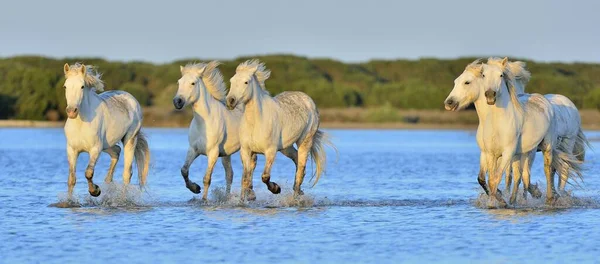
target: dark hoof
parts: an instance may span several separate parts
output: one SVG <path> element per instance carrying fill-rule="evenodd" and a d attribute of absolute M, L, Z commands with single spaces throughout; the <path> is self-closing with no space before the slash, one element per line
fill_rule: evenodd
<path fill-rule="evenodd" d="M 546 202 L 545 200 L 546 205 L 551 206 L 556 202 L 556 198 L 546 198 Z"/>
<path fill-rule="evenodd" d="M 305 195 L 304 194 L 304 192 L 302 190 L 298 190 L 293 193 L 297 196 Z"/>
<path fill-rule="evenodd" d="M 201 190 L 201 187 L 197 184 L 192 182 L 186 185 L 186 187 L 192 192 L 196 194 L 200 194 Z"/>
<path fill-rule="evenodd" d="M 542 197 L 542 193 L 539 189 L 538 185 L 536 184 L 537 185 L 532 185 L 529 187 L 529 191 L 532 196 L 533 197 L 537 199 L 541 198 Z"/>
<path fill-rule="evenodd" d="M 270 188 L 268 188 L 273 194 L 277 194 L 281 193 L 281 189 L 279 185 L 274 182 L 270 182 L 270 183 L 268 187 Z"/>
<path fill-rule="evenodd" d="M 99 186 L 94 184 L 94 190 L 90 190 L 89 192 L 91 196 L 96 197 L 97 197 L 101 194 L 101 190 L 100 190 Z"/>

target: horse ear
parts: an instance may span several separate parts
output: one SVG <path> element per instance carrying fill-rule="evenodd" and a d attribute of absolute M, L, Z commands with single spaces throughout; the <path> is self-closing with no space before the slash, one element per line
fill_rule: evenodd
<path fill-rule="evenodd" d="M 199 76 L 203 74 L 206 68 L 206 66 L 202 67 L 202 68 L 197 70 L 197 73 Z"/>
<path fill-rule="evenodd" d="M 180 65 L 180 72 L 183 74 L 184 67 Z"/>
<path fill-rule="evenodd" d="M 68 71 L 69 73 L 70 68 L 68 63 L 65 63 L 64 66 L 63 71 L 64 69 L 64 74 L 67 75 Z"/>
<path fill-rule="evenodd" d="M 81 66 L 80 73 L 84 76 L 85 76 L 87 71 L 86 69 L 87 69 L 85 65 L 83 63 Z"/>
<path fill-rule="evenodd" d="M 504 57 L 502 61 L 501 60 L 502 66 L 506 66 L 508 61 L 508 58 L 506 57 Z"/>

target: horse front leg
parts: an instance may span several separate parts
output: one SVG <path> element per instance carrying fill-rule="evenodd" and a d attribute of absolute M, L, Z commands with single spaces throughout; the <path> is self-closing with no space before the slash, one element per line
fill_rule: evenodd
<path fill-rule="evenodd" d="M 218 148 L 215 148 L 215 151 L 211 151 L 210 153 L 207 153 L 208 162 L 204 178 L 203 180 L 204 186 L 203 200 L 207 201 L 207 198 L 209 187 L 211 183 L 211 178 L 213 170 L 219 155 Z"/>
<path fill-rule="evenodd" d="M 88 186 L 90 195 L 94 197 L 98 197 L 101 193 L 99 186 L 93 183 L 93 179 L 95 166 L 100 153 L 101 153 L 100 147 L 95 147 L 89 151 L 89 162 L 85 172 L 85 176 L 88 182 Z"/>
<path fill-rule="evenodd" d="M 490 198 L 494 197 L 499 203 L 501 207 L 505 208 L 507 205 L 505 201 L 502 196 L 502 193 L 498 189 L 499 184 L 502 178 L 502 176 L 508 165 L 512 161 L 514 153 L 514 149 L 510 150 L 504 151 L 499 163 L 496 158 L 491 161 L 497 163 L 492 168 L 489 179 L 490 194 Z"/>
<path fill-rule="evenodd" d="M 282 191 L 281 190 L 280 186 L 276 183 L 270 181 L 270 175 L 272 166 L 274 162 L 277 151 L 275 150 L 269 150 L 264 152 L 266 162 L 265 163 L 265 167 L 261 178 L 262 178 L 263 183 L 267 186 L 268 190 L 272 192 L 274 194 L 278 194 Z"/>
<path fill-rule="evenodd" d="M 522 169 L 522 164 L 520 155 L 514 158 L 512 162 L 512 170 L 514 183 L 510 199 L 510 204 L 515 205 L 517 200 L 517 195 L 519 187 L 521 181 Z M 510 187 L 511 186 L 507 184 L 507 189 L 505 190 L 509 190 Z M 505 180 L 509 181 L 509 178 Z M 508 176 L 508 171 L 507 174 Z"/>
<path fill-rule="evenodd" d="M 489 191 L 487 186 L 486 177 L 487 168 L 486 155 L 483 151 L 480 154 L 480 168 L 477 180 L 480 185 L 486 194 L 487 195 L 489 196 Z"/>
<path fill-rule="evenodd" d="M 233 171 L 231 163 L 231 156 L 225 156 L 220 159 L 225 170 L 226 186 L 226 192 L 227 196 L 229 196 L 231 191 L 231 187 L 233 179 Z"/>
<path fill-rule="evenodd" d="M 535 159 L 536 151 L 535 149 L 526 155 L 521 156 L 523 166 L 523 170 L 522 174 L 524 190 L 523 195 L 526 200 L 528 191 L 534 198 L 539 199 L 542 195 L 536 183 L 535 185 L 530 183 L 531 168 Z"/>
<path fill-rule="evenodd" d="M 189 168 L 193 162 L 199 155 L 199 154 L 194 148 L 190 146 L 187 152 L 186 159 L 181 169 L 181 174 L 183 178 L 187 188 L 192 192 L 196 194 L 199 194 L 201 190 L 200 186 L 189 179 Z"/>
<path fill-rule="evenodd" d="M 109 148 L 103 151 L 110 155 L 111 159 L 111 163 L 110 164 L 109 169 L 105 178 L 105 183 L 111 183 L 113 180 L 113 175 L 120 156 L 121 150 L 121 148 L 117 145 L 114 146 Z"/>
<path fill-rule="evenodd" d="M 257 158 L 256 153 L 251 153 L 250 149 L 242 147 L 240 150 L 240 154 L 243 166 L 242 180 L 241 183 L 242 187 L 240 196 L 242 201 L 247 200 L 255 200 L 256 196 L 253 190 L 252 176 L 257 162 Z"/>
<path fill-rule="evenodd" d="M 67 145 L 67 155 L 69 166 L 68 187 L 68 198 L 70 201 L 73 197 L 73 190 L 76 183 L 76 165 L 78 157 L 80 153 L 80 152 L 75 150 Z"/>

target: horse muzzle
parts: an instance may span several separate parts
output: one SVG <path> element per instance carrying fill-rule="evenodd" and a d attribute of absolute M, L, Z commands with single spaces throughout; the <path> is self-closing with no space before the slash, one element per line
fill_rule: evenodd
<path fill-rule="evenodd" d="M 77 118 L 79 112 L 77 107 L 67 107 L 66 109 L 66 113 L 68 118 L 71 119 Z"/>
<path fill-rule="evenodd" d="M 227 97 L 226 101 L 226 105 L 229 110 L 233 110 L 237 105 L 237 100 L 236 102 L 235 98 L 231 97 Z"/>
<path fill-rule="evenodd" d="M 180 96 L 179 98 L 178 96 L 173 99 L 173 104 L 174 106 L 177 110 L 181 110 L 185 105 L 185 100 L 183 100 Z"/>
<path fill-rule="evenodd" d="M 446 110 L 451 111 L 456 111 L 458 109 L 459 105 L 459 103 L 452 98 L 447 98 L 444 103 L 445 107 Z"/>
<path fill-rule="evenodd" d="M 497 93 L 496 92 L 491 90 L 487 90 L 485 93 L 486 101 L 488 105 L 494 105 L 496 102 L 496 97 Z"/>

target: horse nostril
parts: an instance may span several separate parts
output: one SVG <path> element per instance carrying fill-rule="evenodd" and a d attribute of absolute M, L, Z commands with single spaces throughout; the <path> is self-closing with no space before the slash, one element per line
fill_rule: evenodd
<path fill-rule="evenodd" d="M 447 99 L 449 100 L 446 100 L 445 104 L 448 105 L 453 105 L 454 101 L 451 99 Z"/>
<path fill-rule="evenodd" d="M 496 92 L 494 91 L 489 90 L 485 92 L 485 96 L 489 98 L 495 97 L 496 96 Z"/>
<path fill-rule="evenodd" d="M 181 97 L 177 97 L 173 99 L 173 105 L 177 108 L 181 108 L 183 105 L 184 104 L 183 99 L 179 98 Z"/>
<path fill-rule="evenodd" d="M 233 105 L 235 102 L 235 98 L 231 97 L 227 99 L 227 100 L 229 104 L 229 105 Z"/>

